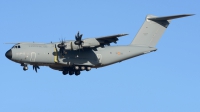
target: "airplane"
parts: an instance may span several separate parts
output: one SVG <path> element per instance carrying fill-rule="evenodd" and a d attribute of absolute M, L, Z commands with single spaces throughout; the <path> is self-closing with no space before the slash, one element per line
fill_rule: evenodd
<path fill-rule="evenodd" d="M 123 61 L 132 58 L 145 54 L 158 50 L 155 47 L 164 32 L 170 23 L 172 19 L 195 15 L 193 14 L 183 14 L 181 15 L 175 15 L 169 16 L 159 17 L 152 15 L 147 15 L 144 22 L 142 26 L 133 40 L 129 45 L 119 46 L 110 46 L 111 43 L 117 43 L 120 37 L 128 35 L 129 34 L 119 34 L 113 35 L 94 38 L 90 38 L 82 39 L 83 35 L 78 32 L 75 36 L 75 41 L 67 41 L 61 40 L 61 42 L 41 43 L 36 43 L 32 42 L 29 43 L 25 42 L 17 43 L 9 50 L 4 55 L 10 60 L 20 64 L 23 68 L 24 71 L 28 70 L 28 65 L 32 65 L 34 70 L 36 71 L 41 68 L 38 66 L 47 66 L 52 69 L 62 71 L 63 75 L 67 74 L 71 75 L 75 74 L 76 76 L 80 75 L 81 71 L 89 71 L 93 68 L 103 67 Z"/>

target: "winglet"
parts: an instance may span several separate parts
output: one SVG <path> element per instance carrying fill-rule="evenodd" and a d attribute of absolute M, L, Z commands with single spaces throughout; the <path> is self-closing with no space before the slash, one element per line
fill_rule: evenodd
<path fill-rule="evenodd" d="M 196 14 L 183 14 L 181 15 L 176 15 L 170 16 L 156 17 L 152 17 L 146 18 L 149 20 L 169 20 L 179 18 L 188 16 L 192 16 Z"/>

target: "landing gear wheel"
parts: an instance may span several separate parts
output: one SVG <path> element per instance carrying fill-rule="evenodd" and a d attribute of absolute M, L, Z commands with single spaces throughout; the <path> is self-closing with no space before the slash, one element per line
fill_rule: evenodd
<path fill-rule="evenodd" d="M 90 71 L 91 69 L 91 67 L 86 67 L 86 71 Z"/>
<path fill-rule="evenodd" d="M 63 74 L 64 75 L 68 74 L 68 71 L 64 71 L 62 72 Z"/>
<path fill-rule="evenodd" d="M 75 75 L 77 76 L 80 75 L 80 71 L 75 71 Z"/>
<path fill-rule="evenodd" d="M 24 71 L 28 70 L 28 66 L 24 66 L 23 69 Z"/>
<path fill-rule="evenodd" d="M 74 71 L 69 71 L 69 75 L 73 75 L 74 73 Z"/>

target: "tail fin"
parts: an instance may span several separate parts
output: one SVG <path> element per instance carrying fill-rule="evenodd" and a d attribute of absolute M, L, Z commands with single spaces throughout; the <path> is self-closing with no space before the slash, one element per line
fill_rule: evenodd
<path fill-rule="evenodd" d="M 147 15 L 146 19 L 144 23 L 134 39 L 131 44 L 132 45 L 137 45 L 144 46 L 155 47 L 160 38 L 170 23 L 170 20 L 173 19 L 179 18 L 187 16 L 191 16 L 194 14 L 185 14 L 181 15 L 168 16 L 162 17 L 158 17 L 151 15 Z"/>

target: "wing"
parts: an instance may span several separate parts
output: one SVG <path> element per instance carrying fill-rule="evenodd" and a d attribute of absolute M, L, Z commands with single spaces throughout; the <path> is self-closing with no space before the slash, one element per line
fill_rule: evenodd
<path fill-rule="evenodd" d="M 101 37 L 95 38 L 100 44 L 101 45 L 110 45 L 110 43 L 117 43 L 118 39 L 118 37 L 125 36 L 129 34 L 118 34 L 116 35 L 105 36 Z"/>
<path fill-rule="evenodd" d="M 116 34 L 118 35 L 113 35 L 100 37 L 94 38 L 88 38 L 83 40 L 82 47 L 95 47 L 107 45 L 110 45 L 110 43 L 116 43 L 118 41 L 118 37 L 124 36 L 129 34 Z"/>

